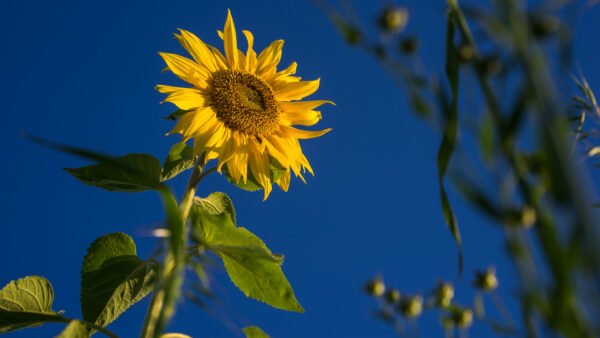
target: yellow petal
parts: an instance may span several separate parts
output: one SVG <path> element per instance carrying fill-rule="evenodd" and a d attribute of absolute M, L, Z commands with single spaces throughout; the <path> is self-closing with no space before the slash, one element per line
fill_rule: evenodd
<path fill-rule="evenodd" d="M 264 188 L 264 200 L 266 200 L 272 189 L 272 184 L 270 178 L 270 164 L 267 152 L 260 152 L 254 140 L 249 141 L 249 164 L 252 174 L 260 185 Z"/>
<path fill-rule="evenodd" d="M 184 48 L 189 52 L 197 63 L 203 66 L 212 72 L 218 70 L 214 57 L 212 53 L 209 49 L 197 36 L 192 33 L 182 29 L 179 29 L 181 35 L 175 35 Z"/>
<path fill-rule="evenodd" d="M 304 139 L 315 138 L 323 135 L 332 130 L 331 128 L 326 129 L 321 131 L 310 131 L 302 130 L 287 126 L 283 125 L 279 125 L 279 132 L 280 136 L 290 138 Z"/>
<path fill-rule="evenodd" d="M 212 46 L 209 46 L 209 47 L 212 51 L 216 62 L 220 70 L 221 69 L 226 69 L 228 68 L 228 64 L 227 61 L 220 51 L 216 48 Z"/>
<path fill-rule="evenodd" d="M 243 32 L 246 37 L 248 45 L 248 47 L 245 60 L 245 67 L 246 71 L 253 73 L 255 69 L 252 67 L 256 67 L 257 62 L 256 57 L 256 53 L 253 49 L 253 44 L 254 40 L 253 36 L 251 32 L 246 30 L 241 31 Z"/>
<path fill-rule="evenodd" d="M 220 147 L 224 143 L 226 134 L 226 132 L 228 132 L 227 128 L 220 122 L 219 122 L 215 124 L 215 128 L 213 130 L 210 134 L 210 136 L 206 141 L 205 146 L 208 148 L 216 148 Z"/>
<path fill-rule="evenodd" d="M 176 105 L 180 109 L 187 110 L 191 110 L 197 108 L 202 107 L 207 105 L 207 101 L 205 97 L 199 91 L 192 89 L 188 90 L 182 90 L 171 93 L 163 102 L 170 102 Z"/>
<path fill-rule="evenodd" d="M 324 100 L 317 100 L 313 101 L 308 101 L 286 102 L 279 102 L 282 111 L 287 112 L 294 112 L 294 113 L 306 111 L 311 110 L 320 106 L 326 103 L 336 105 L 332 101 Z"/>
<path fill-rule="evenodd" d="M 275 68 L 278 64 L 281 58 L 282 49 L 284 42 L 283 40 L 277 40 L 272 42 L 270 46 L 263 50 L 258 57 L 257 62 L 256 74 L 262 75 L 266 70 L 271 68 Z"/>
<path fill-rule="evenodd" d="M 167 53 L 159 53 L 159 54 L 164 60 L 171 71 L 181 79 L 197 87 L 202 88 L 206 87 L 206 82 L 209 77 L 208 72 L 190 59 L 175 54 Z"/>
<path fill-rule="evenodd" d="M 310 95 L 316 91 L 319 87 L 320 79 L 310 81 L 305 81 L 291 82 L 287 83 L 283 81 L 278 81 L 274 82 L 272 86 L 276 96 L 280 101 L 300 100 L 305 97 Z"/>
<path fill-rule="evenodd" d="M 219 162 L 217 170 L 221 174 L 222 166 L 226 163 L 231 160 L 237 151 L 236 142 L 232 134 L 230 138 L 229 136 L 219 151 Z M 230 133 L 236 133 L 236 131 L 230 131 Z"/>
<path fill-rule="evenodd" d="M 292 62 L 287 68 L 281 71 L 274 74 L 272 78 L 272 81 L 276 81 L 283 78 L 296 73 L 297 68 L 297 64 L 296 62 Z"/>
<path fill-rule="evenodd" d="M 268 153 L 274 157 L 281 165 L 281 166 L 286 168 L 289 167 L 289 162 L 290 162 L 285 151 L 280 150 L 270 139 L 274 137 L 270 136 L 266 136 L 268 137 L 263 137 L 262 139 L 266 146 Z"/>
<path fill-rule="evenodd" d="M 240 182 L 241 179 L 245 184 L 247 181 L 248 155 L 248 149 L 245 137 L 240 135 L 234 134 L 234 139 L 236 139 L 236 144 L 239 146 L 231 160 L 227 162 L 227 167 L 229 172 L 232 176 L 236 182 Z"/>
<path fill-rule="evenodd" d="M 321 113 L 319 111 L 309 110 L 311 111 L 295 112 L 289 112 L 283 111 L 280 117 L 283 120 L 281 121 L 290 122 L 286 124 L 298 125 L 311 126 L 317 123 L 322 117 Z"/>
<path fill-rule="evenodd" d="M 285 173 L 281 175 L 281 176 L 277 181 L 277 183 L 280 188 L 281 189 L 286 192 L 288 191 L 290 182 L 290 171 L 288 168 Z"/>
<path fill-rule="evenodd" d="M 223 36 L 225 53 L 231 69 L 238 69 L 238 54 L 236 34 L 235 28 L 231 14 L 229 9 L 224 29 Z"/>
<path fill-rule="evenodd" d="M 203 107 L 191 112 L 186 113 L 180 117 L 175 126 L 167 135 L 178 133 L 182 134 L 182 138 L 184 139 L 184 142 L 190 138 L 199 127 L 203 125 L 215 115 L 211 108 L 207 107 Z"/>

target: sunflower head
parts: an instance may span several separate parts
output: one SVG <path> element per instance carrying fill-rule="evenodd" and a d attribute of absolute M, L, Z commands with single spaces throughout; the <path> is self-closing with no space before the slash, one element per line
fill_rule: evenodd
<path fill-rule="evenodd" d="M 279 72 L 277 68 L 281 58 L 283 40 L 275 41 L 258 55 L 253 49 L 253 35 L 248 31 L 243 31 L 247 41 L 246 53 L 238 49 L 236 31 L 231 14 L 229 10 L 223 32 L 218 32 L 224 43 L 224 55 L 216 48 L 204 43 L 192 33 L 184 30 L 174 35 L 194 60 L 171 53 L 159 53 L 166 63 L 168 69 L 192 87 L 178 87 L 158 85 L 156 90 L 169 95 L 164 101 L 172 103 L 185 112 L 169 134 L 180 133 L 184 142 L 193 138 L 194 155 L 205 154 L 207 160 L 217 159 L 219 173 L 224 167 L 228 179 L 238 186 L 254 186 L 264 189 L 264 200 L 268 196 L 275 181 L 283 191 L 288 191 L 291 172 L 305 181 L 302 175 L 307 169 L 313 175 L 312 169 L 301 149 L 299 139 L 319 137 L 331 130 L 311 131 L 296 129 L 293 125 L 312 126 L 321 119 L 321 113 L 314 109 L 326 103 L 334 103 L 326 100 L 299 101 L 318 90 L 320 80 L 304 81 L 295 76 L 297 66 L 295 62 Z"/>

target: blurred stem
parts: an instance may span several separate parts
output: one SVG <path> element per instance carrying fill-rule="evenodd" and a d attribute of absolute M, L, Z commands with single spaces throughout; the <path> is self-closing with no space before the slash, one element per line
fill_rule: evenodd
<path fill-rule="evenodd" d="M 158 282 L 145 318 L 143 327 L 140 337 L 147 338 L 158 338 L 162 333 L 174 311 L 175 304 L 179 295 L 180 288 L 183 283 L 182 279 L 178 278 L 182 271 L 185 263 L 185 259 L 183 250 L 187 241 L 187 230 L 185 226 L 199 182 L 208 174 L 217 168 L 212 168 L 203 173 L 207 161 L 204 153 L 197 157 L 194 167 L 189 179 L 179 206 L 183 229 L 179 232 L 180 238 L 176 239 L 182 252 L 176 252 L 173 244 L 166 253 L 165 258 Z M 176 235 L 172 231 L 171 236 Z"/>

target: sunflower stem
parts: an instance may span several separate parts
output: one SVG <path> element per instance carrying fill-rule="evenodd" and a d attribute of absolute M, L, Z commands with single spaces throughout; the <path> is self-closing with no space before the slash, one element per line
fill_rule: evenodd
<path fill-rule="evenodd" d="M 180 288 L 183 283 L 183 278 L 180 278 L 185 262 L 183 250 L 187 241 L 187 230 L 186 223 L 194 198 L 197 186 L 202 179 L 213 170 L 212 169 L 202 174 L 207 161 L 204 153 L 197 157 L 195 164 L 179 206 L 179 211 L 181 215 L 183 229 L 180 233 L 181 238 L 176 239 L 182 252 L 175 252 L 176 246 L 172 245 L 173 239 L 170 240 L 171 245 L 165 256 L 159 280 L 146 315 L 140 337 L 147 338 L 151 337 L 156 338 L 160 336 L 174 312 L 175 304 L 179 295 Z"/>

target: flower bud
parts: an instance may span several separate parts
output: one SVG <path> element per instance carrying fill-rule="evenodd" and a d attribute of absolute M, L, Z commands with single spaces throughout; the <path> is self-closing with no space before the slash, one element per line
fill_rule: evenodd
<path fill-rule="evenodd" d="M 396 289 L 394 288 L 390 288 L 385 294 L 385 298 L 388 303 L 392 304 L 396 303 L 400 300 L 401 296 L 400 292 Z"/>
<path fill-rule="evenodd" d="M 507 216 L 507 220 L 509 223 L 511 225 L 522 228 L 528 228 L 532 227 L 535 223 L 537 218 L 536 216 L 536 212 L 535 208 L 526 205 L 521 208 L 508 211 Z"/>
<path fill-rule="evenodd" d="M 399 310 L 402 315 L 408 318 L 413 318 L 418 316 L 422 313 L 423 305 L 423 298 L 419 295 L 415 295 L 415 296 L 403 298 L 400 303 Z"/>
<path fill-rule="evenodd" d="M 393 8 L 389 7 L 383 10 L 380 16 L 379 21 L 379 25 L 382 31 L 386 33 L 398 34 L 404 29 L 408 21 L 409 17 L 409 13 L 407 9 L 400 7 Z"/>
<path fill-rule="evenodd" d="M 557 31 L 560 25 L 560 21 L 557 18 L 550 15 L 545 15 L 541 16 L 537 14 L 530 19 L 531 28 L 533 35 L 537 38 L 544 38 L 549 36 Z"/>
<path fill-rule="evenodd" d="M 475 50 L 473 46 L 469 44 L 464 44 L 459 47 L 458 52 L 459 61 L 465 63 L 471 61 L 475 52 Z"/>
<path fill-rule="evenodd" d="M 471 326 L 473 322 L 473 311 L 467 307 L 456 312 L 455 318 L 455 322 L 458 327 L 463 328 L 467 328 Z"/>
<path fill-rule="evenodd" d="M 502 70 L 502 62 L 496 57 L 491 56 L 493 57 L 488 57 L 482 60 L 480 65 L 481 69 L 485 75 L 491 76 L 495 76 L 499 74 Z"/>
<path fill-rule="evenodd" d="M 455 326 L 455 322 L 453 319 L 446 316 L 445 316 L 441 318 L 441 324 L 444 331 L 448 331 L 453 330 L 454 326 Z"/>
<path fill-rule="evenodd" d="M 454 296 L 454 291 L 453 287 L 451 283 L 443 282 L 439 282 L 437 287 L 435 291 L 435 297 L 437 305 L 441 307 L 446 307 L 450 305 L 452 300 Z"/>
<path fill-rule="evenodd" d="M 407 37 L 400 40 L 399 48 L 401 53 L 408 54 L 412 54 L 417 51 L 419 47 L 419 43 L 416 37 L 414 36 L 409 36 L 411 37 Z"/>
<path fill-rule="evenodd" d="M 365 287 L 365 291 L 370 295 L 372 296 L 379 297 L 383 295 L 385 291 L 385 285 L 381 277 L 375 277 L 367 283 Z"/>
<path fill-rule="evenodd" d="M 495 290 L 498 286 L 498 280 L 496 276 L 495 268 L 491 265 L 485 272 L 477 271 L 476 274 L 476 278 L 474 283 L 476 287 L 486 292 Z"/>
<path fill-rule="evenodd" d="M 528 228 L 534 225 L 536 221 L 537 217 L 536 216 L 536 212 L 534 208 L 530 206 L 524 206 L 520 212 L 520 218 L 519 220 L 522 227 L 527 228 Z"/>

